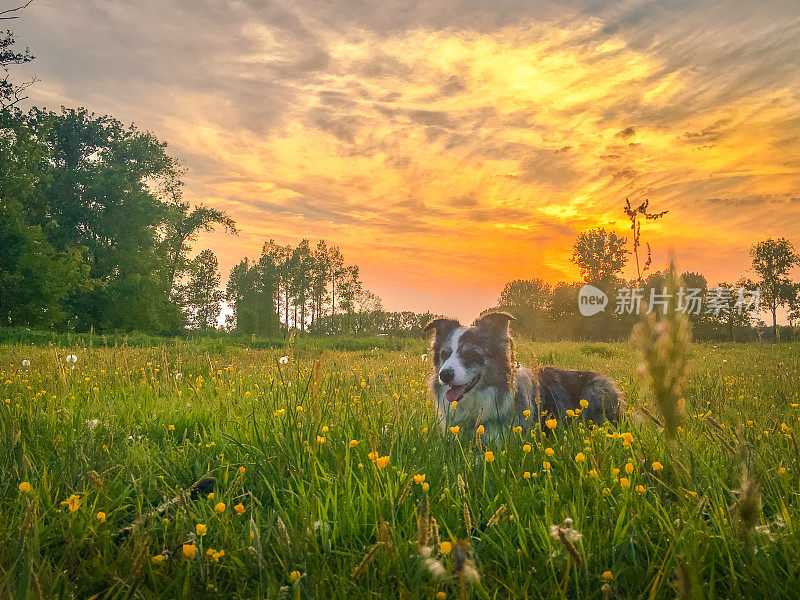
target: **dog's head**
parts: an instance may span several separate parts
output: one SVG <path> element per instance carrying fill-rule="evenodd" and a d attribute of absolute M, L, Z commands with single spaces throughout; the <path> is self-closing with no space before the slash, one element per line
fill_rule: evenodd
<path fill-rule="evenodd" d="M 506 312 L 491 312 L 482 316 L 470 327 L 463 326 L 456 320 L 443 318 L 434 320 L 427 324 L 424 331 L 434 331 L 432 349 L 434 368 L 434 378 L 432 382 L 434 388 L 444 388 L 447 402 L 458 401 L 477 386 L 498 386 L 507 385 L 511 366 L 509 322 L 515 318 Z"/>

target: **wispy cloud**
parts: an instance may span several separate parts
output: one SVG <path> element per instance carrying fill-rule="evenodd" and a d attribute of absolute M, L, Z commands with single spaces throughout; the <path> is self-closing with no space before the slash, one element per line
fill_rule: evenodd
<path fill-rule="evenodd" d="M 625 233 L 619 206 L 625 197 L 651 199 L 659 209 L 670 209 L 668 218 L 648 225 L 657 260 L 673 247 L 682 266 L 706 272 L 712 280 L 732 279 L 746 268 L 748 244 L 769 234 L 789 235 L 800 227 L 800 158 L 796 151 L 800 129 L 796 109 L 800 88 L 800 10 L 794 2 L 761 2 L 758 11 L 731 2 L 455 2 L 221 2 L 38 0 L 19 23 L 18 34 L 40 57 L 31 65 L 44 81 L 32 92 L 35 103 L 83 105 L 153 129 L 190 168 L 189 189 L 192 199 L 227 208 L 243 228 L 240 239 L 203 239 L 221 253 L 223 267 L 258 251 L 265 237 L 294 242 L 301 237 L 326 237 L 362 265 L 367 281 L 391 306 L 451 312 L 467 317 L 493 302 L 502 283 L 511 278 L 538 276 L 553 280 L 576 277 L 568 252 L 576 231 L 601 224 Z"/>

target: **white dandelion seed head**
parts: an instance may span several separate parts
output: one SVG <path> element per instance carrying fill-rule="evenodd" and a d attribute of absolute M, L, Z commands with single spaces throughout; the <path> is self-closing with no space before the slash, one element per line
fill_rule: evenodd
<path fill-rule="evenodd" d="M 473 562 L 469 560 L 465 565 L 462 572 L 464 579 L 467 583 L 472 584 L 478 582 L 480 578 L 479 574 Z"/>
<path fill-rule="evenodd" d="M 95 419 L 86 420 L 86 423 L 87 427 L 90 431 L 97 427 L 98 423 L 99 425 L 99 421 L 96 417 Z"/>
<path fill-rule="evenodd" d="M 439 561 L 432 558 L 425 559 L 425 564 L 428 570 L 433 578 L 438 579 L 442 578 L 445 574 L 445 570 L 443 566 Z"/>
<path fill-rule="evenodd" d="M 26 368 L 30 367 L 31 362 L 27 359 L 23 359 L 21 365 Z"/>
<path fill-rule="evenodd" d="M 179 372 L 177 373 L 175 373 L 175 379 L 178 380 L 182 379 L 183 378 L 183 374 Z"/>
<path fill-rule="evenodd" d="M 279 364 L 284 365 L 288 363 L 289 361 L 289 357 L 287 356 L 283 356 L 279 358 Z"/>
<path fill-rule="evenodd" d="M 77 362 L 77 356 L 73 354 L 69 354 L 68 356 L 67 354 L 66 361 L 68 363 L 73 364 Z"/>
<path fill-rule="evenodd" d="M 423 354 L 422 353 L 421 358 L 423 362 L 427 361 L 428 357 L 428 355 L 427 354 Z"/>

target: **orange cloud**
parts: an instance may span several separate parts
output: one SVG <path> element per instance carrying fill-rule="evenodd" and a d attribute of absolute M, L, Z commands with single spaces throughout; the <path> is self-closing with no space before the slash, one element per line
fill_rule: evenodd
<path fill-rule="evenodd" d="M 494 302 L 504 282 L 514 278 L 575 279 L 579 273 L 568 260 L 576 233 L 600 225 L 627 234 L 621 203 L 649 198 L 657 210 L 670 210 L 665 219 L 645 224 L 657 266 L 673 248 L 680 267 L 705 272 L 712 282 L 735 279 L 747 269 L 749 245 L 769 235 L 790 235 L 800 227 L 800 163 L 796 151 L 800 128 L 796 113 L 797 83 L 782 76 L 774 40 L 792 40 L 779 24 L 752 26 L 742 34 L 740 21 L 722 4 L 703 9 L 691 30 L 689 16 L 607 11 L 564 16 L 564 11 L 527 12 L 529 3 L 516 4 L 505 21 L 487 10 L 473 15 L 455 3 L 451 15 L 423 7 L 418 22 L 388 28 L 377 10 L 370 20 L 342 5 L 321 16 L 299 2 L 296 8 L 234 9 L 228 31 L 222 14 L 219 27 L 234 44 L 218 48 L 206 61 L 213 85 L 195 73 L 170 79 L 154 72 L 159 98 L 169 98 L 145 114 L 145 121 L 190 165 L 189 199 L 226 208 L 243 230 L 239 238 L 203 237 L 200 243 L 216 249 L 225 270 L 245 255 L 254 256 L 269 237 L 291 244 L 306 236 L 341 246 L 348 260 L 360 264 L 366 285 L 383 297 L 387 306 L 471 316 Z M 64 81 L 47 86 L 48 97 L 81 96 Z M 190 18 L 182 44 L 194 49 L 192 33 L 201 27 Z M 119 8 L 114 21 L 137 18 L 135 9 Z M 212 46 L 213 28 L 199 39 Z"/>

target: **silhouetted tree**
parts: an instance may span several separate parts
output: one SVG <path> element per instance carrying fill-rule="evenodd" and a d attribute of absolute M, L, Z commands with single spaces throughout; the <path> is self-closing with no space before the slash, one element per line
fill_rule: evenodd
<path fill-rule="evenodd" d="M 627 239 L 619 236 L 602 228 L 598 228 L 580 233 L 573 246 L 572 262 L 578 265 L 585 282 L 597 285 L 615 280 L 624 267 L 627 261 L 625 246 Z"/>
<path fill-rule="evenodd" d="M 761 298 L 763 305 L 772 313 L 772 324 L 774 339 L 778 340 L 777 315 L 777 308 L 793 301 L 794 285 L 788 276 L 792 268 L 800 262 L 800 257 L 795 251 L 793 244 L 785 238 L 771 239 L 771 238 L 756 244 L 751 248 L 752 268 L 761 278 L 755 283 L 761 288 Z"/>

